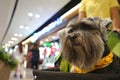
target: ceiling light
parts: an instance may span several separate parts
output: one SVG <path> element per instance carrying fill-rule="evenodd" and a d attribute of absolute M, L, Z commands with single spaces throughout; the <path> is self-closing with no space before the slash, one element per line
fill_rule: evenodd
<path fill-rule="evenodd" d="M 13 44 L 15 42 L 12 41 L 8 41 L 9 44 Z"/>
<path fill-rule="evenodd" d="M 11 38 L 11 40 L 16 41 L 17 41 L 17 38 L 13 38 L 15 37 Z"/>
<path fill-rule="evenodd" d="M 14 38 L 11 38 L 11 40 L 14 40 Z"/>
<path fill-rule="evenodd" d="M 11 45 L 6 43 L 5 46 L 9 46 Z"/>
<path fill-rule="evenodd" d="M 17 36 L 21 37 L 24 35 L 20 34 Z"/>
<path fill-rule="evenodd" d="M 30 28 L 27 26 L 24 28 L 28 30 Z"/>
<path fill-rule="evenodd" d="M 19 35 L 16 33 L 13 35 L 17 37 Z"/>
<path fill-rule="evenodd" d="M 23 29 L 25 27 L 22 25 L 20 25 L 20 29 Z"/>
<path fill-rule="evenodd" d="M 2 47 L 5 48 L 4 44 Z"/>
<path fill-rule="evenodd" d="M 32 17 L 33 15 L 33 13 L 31 12 L 27 14 L 29 15 L 27 16 Z"/>
<path fill-rule="evenodd" d="M 39 14 L 35 14 L 35 18 L 40 18 L 40 15 Z"/>

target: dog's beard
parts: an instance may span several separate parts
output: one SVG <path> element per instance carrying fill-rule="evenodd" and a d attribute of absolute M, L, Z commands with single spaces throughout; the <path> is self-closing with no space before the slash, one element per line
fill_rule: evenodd
<path fill-rule="evenodd" d="M 61 44 L 62 46 L 62 50 L 63 54 L 62 54 L 65 59 L 70 63 L 82 69 L 86 69 L 90 68 L 98 62 L 101 58 L 103 54 L 104 50 L 104 43 L 100 36 L 98 34 L 94 34 L 90 33 L 87 31 L 79 31 L 81 32 L 77 32 L 69 33 L 65 36 L 64 37 L 62 40 Z"/>

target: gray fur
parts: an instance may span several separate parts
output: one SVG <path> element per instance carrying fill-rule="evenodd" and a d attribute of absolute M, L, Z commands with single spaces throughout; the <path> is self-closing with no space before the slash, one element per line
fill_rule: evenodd
<path fill-rule="evenodd" d="M 109 26 L 111 26 L 108 24 L 111 24 L 111 20 L 106 19 L 102 19 L 98 17 L 93 17 L 89 18 L 85 18 L 81 20 L 77 20 L 73 22 L 70 22 L 65 28 L 60 31 L 59 32 L 60 40 L 62 48 L 61 51 L 62 51 L 62 55 L 69 63 L 82 69 L 87 69 L 91 67 L 97 63 L 101 58 L 103 54 L 104 50 L 104 44 L 103 39 L 105 39 L 106 35 L 106 31 L 108 27 Z"/>

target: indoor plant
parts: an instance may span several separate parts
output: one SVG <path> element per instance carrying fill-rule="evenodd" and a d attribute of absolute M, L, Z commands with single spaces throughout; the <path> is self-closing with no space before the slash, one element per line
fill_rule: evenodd
<path fill-rule="evenodd" d="M 18 63 L 18 61 L 12 56 L 2 48 L 0 48 L 0 79 L 3 80 L 8 80 L 9 78 L 9 77 L 11 70 L 15 69 L 17 67 Z"/>

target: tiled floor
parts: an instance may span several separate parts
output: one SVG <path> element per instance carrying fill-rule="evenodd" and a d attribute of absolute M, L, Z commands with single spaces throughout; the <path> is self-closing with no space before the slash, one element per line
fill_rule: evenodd
<path fill-rule="evenodd" d="M 33 78 L 32 69 L 24 69 L 23 72 L 23 77 L 22 78 L 18 77 L 20 76 L 14 77 L 14 71 L 12 71 L 10 75 L 10 79 L 8 80 L 35 80 Z M 19 74 L 19 73 L 18 72 L 18 74 Z"/>

